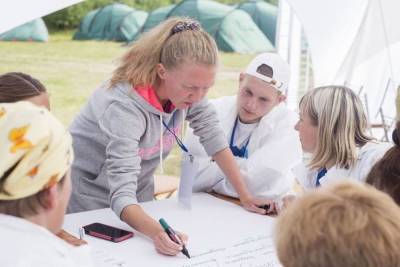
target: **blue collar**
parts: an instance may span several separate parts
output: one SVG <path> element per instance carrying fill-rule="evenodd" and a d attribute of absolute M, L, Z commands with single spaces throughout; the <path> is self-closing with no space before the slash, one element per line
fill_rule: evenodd
<path fill-rule="evenodd" d="M 316 183 L 316 187 L 319 187 L 320 185 L 320 179 L 326 175 L 327 171 L 327 169 L 325 168 L 323 168 L 318 171 Z"/>
<path fill-rule="evenodd" d="M 230 148 L 234 156 L 242 158 L 248 158 L 248 153 L 247 148 L 251 136 L 249 136 L 245 144 L 240 148 L 236 146 L 234 146 L 234 138 L 238 122 L 239 119 L 237 115 L 231 135 L 230 142 Z"/>

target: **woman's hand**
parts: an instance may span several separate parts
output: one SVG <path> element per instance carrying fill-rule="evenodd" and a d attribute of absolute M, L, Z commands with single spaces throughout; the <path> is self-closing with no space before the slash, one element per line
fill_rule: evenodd
<path fill-rule="evenodd" d="M 243 207 L 247 210 L 260 214 L 265 215 L 265 214 L 270 215 L 276 215 L 277 213 L 277 208 L 276 203 L 272 200 L 255 198 L 251 196 L 247 196 L 243 197 L 240 197 L 240 200 Z"/>
<path fill-rule="evenodd" d="M 134 205 L 130 205 L 124 208 L 121 214 L 121 218 L 132 227 L 138 231 L 142 233 L 148 237 L 153 240 L 155 248 L 160 254 L 169 255 L 173 256 L 178 254 L 182 249 L 182 245 L 186 245 L 188 239 L 187 235 L 177 232 L 176 233 L 182 242 L 184 244 L 177 244 L 173 242 L 163 229 L 160 223 L 156 221 L 144 212 L 144 211 L 139 205 L 135 204 Z"/>
<path fill-rule="evenodd" d="M 267 214 L 269 215 L 276 214 L 277 211 L 276 206 L 273 200 L 260 199 L 252 197 L 248 190 L 240 171 L 231 151 L 229 148 L 226 148 L 213 155 L 213 158 L 224 173 L 236 191 L 239 196 L 242 206 L 246 209 L 253 212 L 261 214 Z M 269 204 L 269 208 L 267 209 L 260 208 L 260 206 L 264 206 Z"/>
<path fill-rule="evenodd" d="M 186 235 L 182 233 L 176 232 L 183 244 L 177 244 L 170 239 L 166 232 L 162 231 L 159 231 L 153 238 L 154 244 L 157 252 L 161 254 L 167 255 L 174 256 L 181 252 L 182 248 L 182 245 L 186 245 L 188 239 L 187 235 Z"/>

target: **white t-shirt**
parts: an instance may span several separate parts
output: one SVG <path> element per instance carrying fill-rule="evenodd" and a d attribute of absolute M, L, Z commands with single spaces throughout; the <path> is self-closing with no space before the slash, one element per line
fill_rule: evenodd
<path fill-rule="evenodd" d="M 344 179 L 352 179 L 357 181 L 364 182 L 371 169 L 376 163 L 377 161 L 381 159 L 386 152 L 393 144 L 388 143 L 378 143 L 370 142 L 358 149 L 358 157 L 354 166 L 349 169 L 345 169 L 335 166 L 331 167 L 323 177 L 319 180 L 322 187 L 326 185 L 326 184 Z M 318 172 L 318 170 L 309 169 L 307 166 L 310 155 L 307 156 L 306 160 L 296 166 L 292 170 L 299 184 L 306 190 L 315 189 Z"/>
<path fill-rule="evenodd" d="M 72 246 L 49 231 L 45 228 L 30 222 L 24 219 L 8 215 L 0 214 L 0 251 L 1 257 L 0 262 L 0 266 L 5 267 L 88 267 L 93 266 L 89 246 L 85 245 L 77 247 Z"/>
<path fill-rule="evenodd" d="M 245 145 L 247 141 L 251 134 L 258 125 L 258 122 L 249 124 L 242 123 L 239 119 L 238 121 L 235 132 L 234 141 L 233 145 L 238 147 L 239 149 Z"/>

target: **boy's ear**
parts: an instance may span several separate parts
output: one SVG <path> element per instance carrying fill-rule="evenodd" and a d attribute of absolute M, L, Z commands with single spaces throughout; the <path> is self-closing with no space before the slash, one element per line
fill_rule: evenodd
<path fill-rule="evenodd" d="M 287 98 L 287 96 L 283 94 L 280 94 L 278 97 L 278 103 L 284 102 Z"/>
<path fill-rule="evenodd" d="M 41 203 L 44 209 L 49 210 L 49 209 L 53 209 L 56 205 L 57 200 L 59 192 L 58 189 L 58 184 L 56 183 L 44 190 L 44 193 L 42 198 Z"/>
<path fill-rule="evenodd" d="M 245 73 L 241 72 L 239 76 L 239 82 L 242 82 L 245 77 Z"/>
<path fill-rule="evenodd" d="M 158 63 L 156 67 L 157 71 L 158 77 L 163 80 L 165 79 L 166 71 L 166 70 L 162 63 Z"/>

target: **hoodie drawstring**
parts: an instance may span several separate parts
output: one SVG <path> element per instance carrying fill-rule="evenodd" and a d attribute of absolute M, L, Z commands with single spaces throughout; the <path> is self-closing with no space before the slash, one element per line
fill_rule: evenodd
<path fill-rule="evenodd" d="M 163 156 L 162 158 L 163 152 L 163 121 L 162 114 L 160 114 L 160 146 L 159 155 L 160 169 L 160 173 L 163 174 L 164 174 L 163 161 Z"/>
<path fill-rule="evenodd" d="M 181 132 L 181 140 L 183 140 L 185 136 L 185 121 L 186 113 L 185 111 L 187 110 L 183 109 L 182 110 L 182 114 L 183 112 L 182 117 Z"/>

